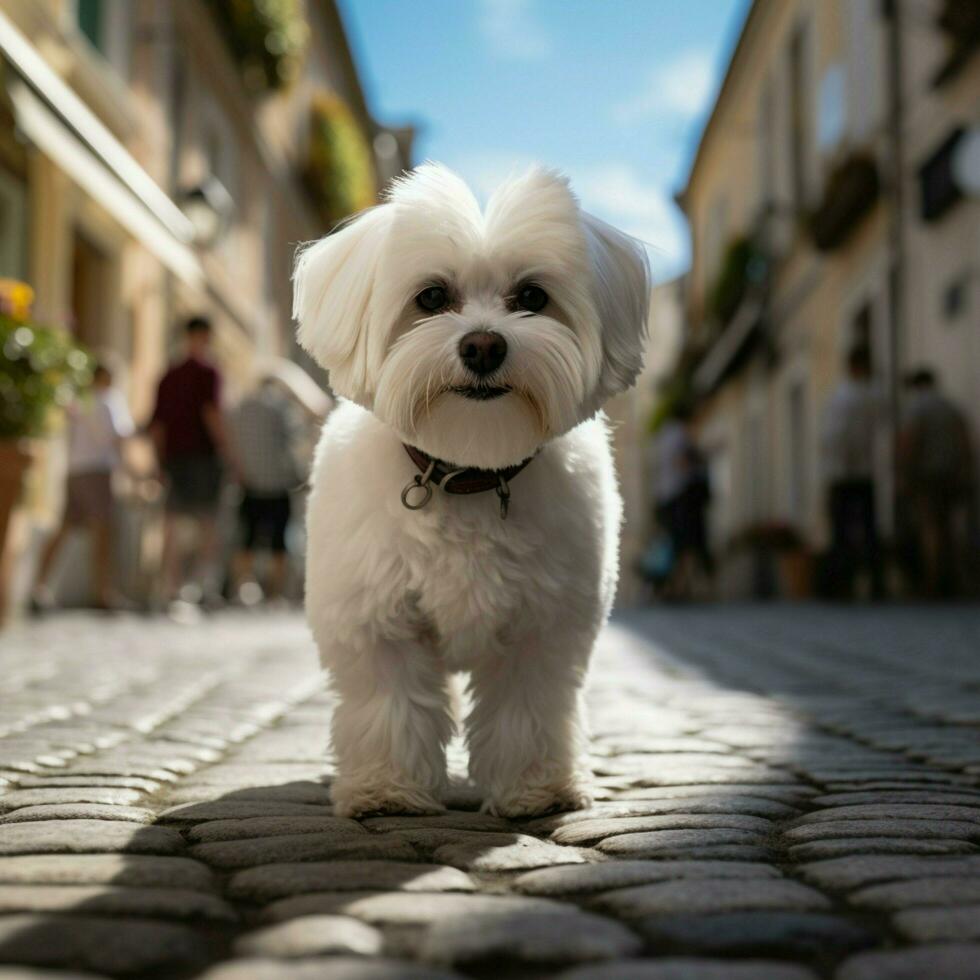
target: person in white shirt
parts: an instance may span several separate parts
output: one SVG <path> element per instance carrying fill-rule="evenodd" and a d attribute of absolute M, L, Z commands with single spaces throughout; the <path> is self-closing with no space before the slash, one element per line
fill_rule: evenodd
<path fill-rule="evenodd" d="M 847 360 L 847 376 L 831 395 L 824 412 L 822 438 L 824 473 L 827 481 L 828 507 L 831 529 L 831 586 L 836 598 L 852 599 L 856 574 L 862 565 L 866 565 L 870 574 L 872 598 L 884 598 L 884 571 L 878 533 L 875 503 L 874 465 L 877 435 L 884 421 L 885 403 L 881 392 L 872 380 L 870 350 L 861 344 L 850 351 Z"/>
<path fill-rule="evenodd" d="M 76 528 L 87 528 L 92 535 L 94 601 L 97 608 L 108 609 L 112 603 L 112 520 L 113 512 L 112 473 L 120 465 L 122 440 L 133 434 L 133 423 L 121 392 L 112 387 L 112 373 L 103 362 L 95 366 L 91 389 L 78 397 L 68 410 L 69 434 L 66 502 L 62 523 L 44 549 L 32 600 L 34 611 L 41 611 L 53 605 L 53 597 L 47 583 L 56 559 L 66 538 Z"/>

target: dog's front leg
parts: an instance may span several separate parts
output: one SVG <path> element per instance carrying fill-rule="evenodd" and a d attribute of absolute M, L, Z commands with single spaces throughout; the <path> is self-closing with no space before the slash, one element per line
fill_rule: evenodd
<path fill-rule="evenodd" d="M 340 699 L 332 718 L 332 736 L 338 771 L 332 786 L 332 796 L 337 814 L 349 817 L 371 812 L 404 813 L 432 813 L 445 809 L 439 799 L 446 786 L 446 745 L 452 733 L 453 725 L 444 671 L 432 652 L 421 643 L 401 641 L 376 641 L 369 647 L 343 653 L 333 650 L 329 661 L 334 689 Z"/>
<path fill-rule="evenodd" d="M 557 647 L 494 657 L 476 665 L 471 674 L 471 690 L 474 706 L 467 720 L 467 738 L 470 754 L 470 775 L 485 794 L 484 809 L 506 817 L 529 816 L 555 810 L 586 808 L 591 802 L 583 757 L 585 726 L 582 692 L 584 661 L 577 664 Z"/>

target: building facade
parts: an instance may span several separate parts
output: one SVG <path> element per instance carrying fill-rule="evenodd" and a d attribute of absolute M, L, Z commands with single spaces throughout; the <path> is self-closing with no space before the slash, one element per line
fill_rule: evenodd
<path fill-rule="evenodd" d="M 149 0 L 1 0 L 0 5 L 0 276 L 27 281 L 35 291 L 34 319 L 67 329 L 97 354 L 113 354 L 137 425 L 148 420 L 158 379 L 179 340 L 175 325 L 190 314 L 207 313 L 215 325 L 215 351 L 228 379 L 229 399 L 246 384 L 258 364 L 269 357 L 304 358 L 294 346 L 289 277 L 296 244 L 322 235 L 345 214 L 372 203 L 383 183 L 409 165 L 412 130 L 384 130 L 371 116 L 334 0 L 297 0 L 292 4 L 227 4 L 206 0 L 160 3 Z M 61 466 L 56 439 L 40 447 L 11 559 L 26 571 L 31 562 L 22 561 L 58 516 Z"/>
<path fill-rule="evenodd" d="M 980 202 L 956 184 L 954 163 L 980 122 L 980 6 L 949 0 L 754 0 L 697 151 L 687 185 L 678 197 L 691 227 L 693 254 L 686 298 L 685 383 L 697 409 L 697 432 L 709 457 L 714 491 L 711 536 L 717 553 L 737 556 L 740 543 L 778 535 L 813 553 L 826 546 L 827 532 L 819 445 L 822 407 L 842 375 L 845 352 L 857 342 L 871 346 L 875 376 L 889 395 L 889 423 L 883 426 L 874 461 L 880 525 L 887 535 L 895 525 L 892 440 L 901 413 L 901 378 L 911 368 L 929 364 L 980 432 Z M 734 560 L 722 592 L 743 595 L 748 580 Z"/>

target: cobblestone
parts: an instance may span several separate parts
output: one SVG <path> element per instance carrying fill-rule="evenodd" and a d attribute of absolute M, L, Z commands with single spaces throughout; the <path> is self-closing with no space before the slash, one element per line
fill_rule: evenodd
<path fill-rule="evenodd" d="M 173 976 L 218 980 L 508 978 L 599 980 L 872 980 L 976 977 L 980 956 L 980 609 L 799 609 L 695 609 L 622 615 L 600 640 L 590 693 L 597 803 L 588 810 L 513 822 L 481 812 L 477 789 L 455 776 L 444 814 L 343 819 L 332 814 L 327 730 L 334 699 L 323 691 L 305 626 L 297 616 L 216 616 L 192 628 L 120 616 L 111 622 L 72 615 L 16 629 L 0 637 L 0 976 L 5 980 Z M 455 771 L 466 768 L 461 744 L 449 751 Z M 923 653 L 939 646 L 944 653 L 941 671 Z"/>

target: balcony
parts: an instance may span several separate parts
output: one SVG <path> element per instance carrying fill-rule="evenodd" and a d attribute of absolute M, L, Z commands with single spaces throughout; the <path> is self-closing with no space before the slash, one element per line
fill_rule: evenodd
<path fill-rule="evenodd" d="M 809 232 L 816 248 L 823 252 L 830 252 L 842 246 L 850 237 L 877 202 L 881 189 L 877 165 L 870 154 L 861 152 L 849 155 L 834 168 L 826 180 L 821 200 L 808 219 Z"/>

